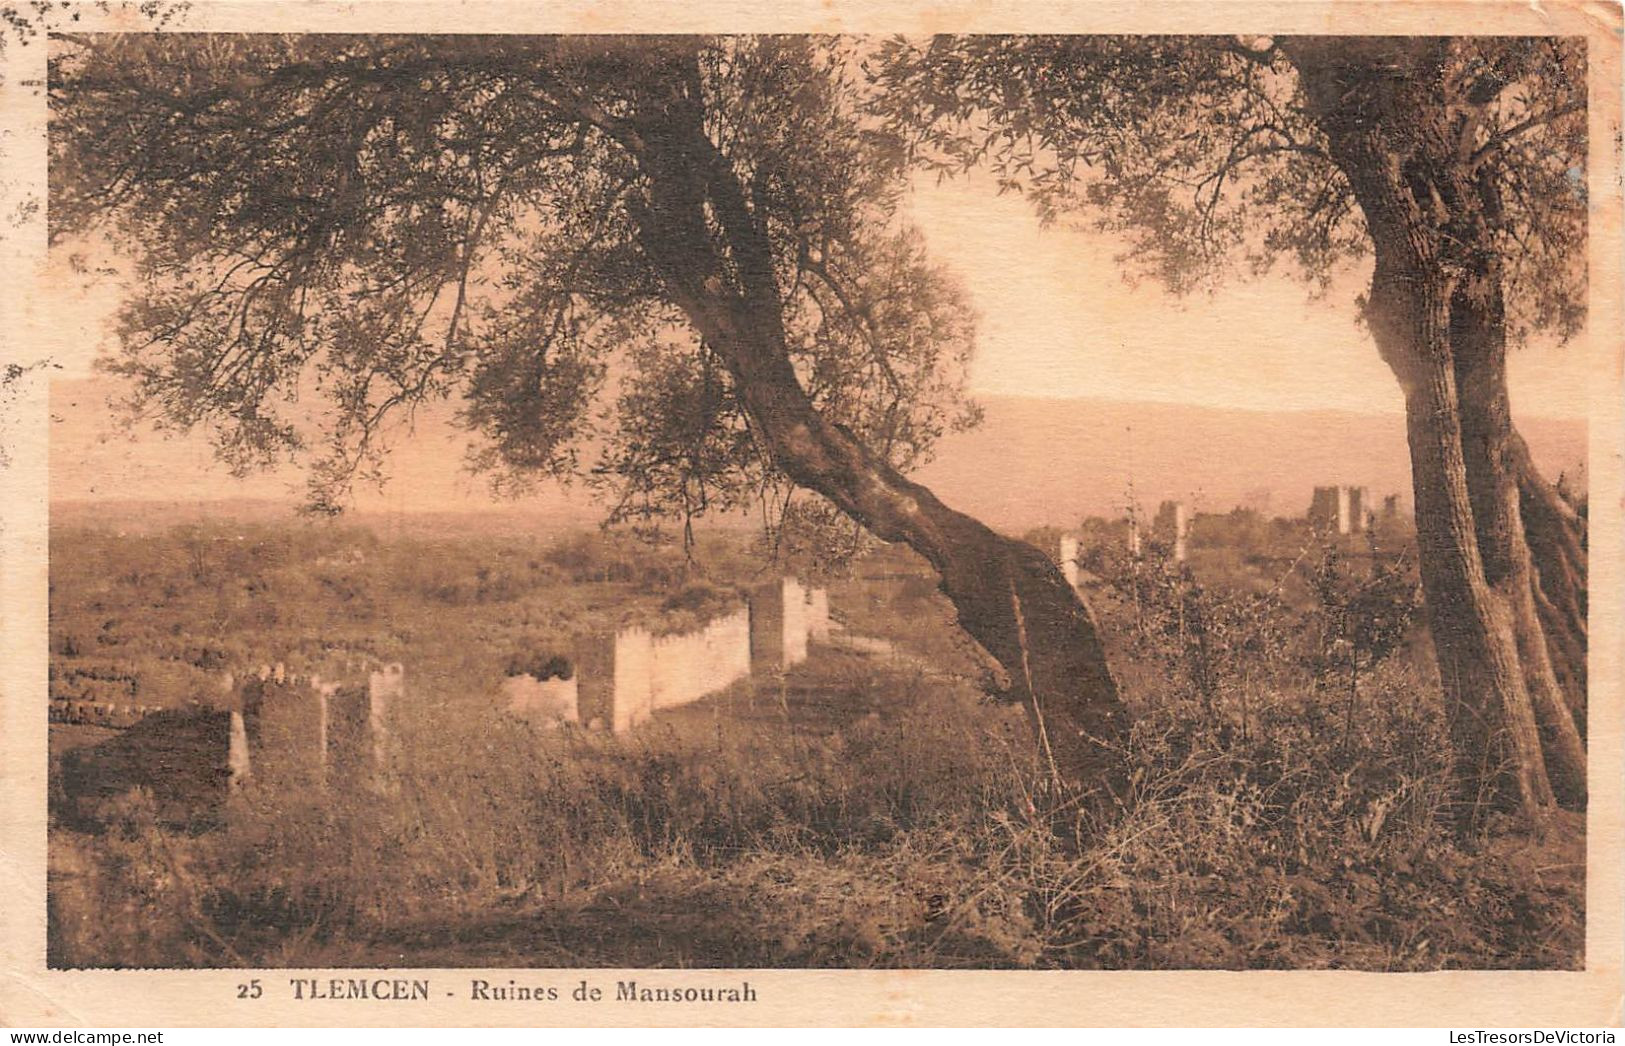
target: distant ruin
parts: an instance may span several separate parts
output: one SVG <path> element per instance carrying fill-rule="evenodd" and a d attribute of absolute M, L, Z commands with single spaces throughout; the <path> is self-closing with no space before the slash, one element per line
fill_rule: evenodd
<path fill-rule="evenodd" d="M 1177 563 L 1182 563 L 1187 559 L 1190 519 L 1186 504 L 1182 501 L 1166 500 L 1161 503 L 1153 523 L 1153 532 L 1157 540 L 1169 547 L 1172 560 Z"/>
<path fill-rule="evenodd" d="M 1332 530 L 1341 535 L 1363 532 L 1369 528 L 1375 514 L 1368 488 L 1361 486 L 1318 486 L 1314 488 L 1307 518 L 1311 525 L 1318 529 Z"/>
<path fill-rule="evenodd" d="M 1152 538 L 1166 549 L 1171 562 L 1182 563 L 1187 558 L 1191 519 L 1185 504 L 1181 501 L 1167 500 L 1161 503 L 1151 526 Z M 1079 537 L 1073 533 L 1059 536 L 1056 560 L 1067 583 L 1076 589 L 1083 580 L 1083 574 L 1079 562 L 1082 545 Z M 1127 555 L 1132 560 L 1139 560 L 1143 554 L 1141 522 L 1137 511 L 1131 506 L 1126 519 L 1125 541 Z"/>
<path fill-rule="evenodd" d="M 1079 541 L 1075 536 L 1067 535 L 1061 537 L 1059 548 L 1059 565 L 1068 584 L 1075 588 L 1079 585 L 1079 569 L 1078 565 Z"/>

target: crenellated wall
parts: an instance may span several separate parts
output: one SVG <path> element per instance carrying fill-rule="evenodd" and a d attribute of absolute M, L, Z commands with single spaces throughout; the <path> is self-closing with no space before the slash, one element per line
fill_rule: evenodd
<path fill-rule="evenodd" d="M 713 620 L 696 632 L 658 637 L 653 640 L 650 680 L 652 709 L 657 710 L 684 705 L 725 689 L 751 672 L 749 611 L 742 610 Z"/>
<path fill-rule="evenodd" d="M 578 645 L 577 666 L 579 703 L 578 720 L 588 726 L 619 733 L 645 721 L 652 715 L 651 674 L 653 656 L 651 635 L 645 628 L 633 627 L 610 634 L 588 637 Z"/>
<path fill-rule="evenodd" d="M 539 680 L 529 675 L 512 676 L 503 682 L 502 693 L 507 710 L 541 726 L 575 722 L 587 728 L 623 732 L 647 721 L 656 711 L 683 706 L 717 693 L 756 672 L 776 674 L 806 659 L 809 643 L 831 642 L 831 623 L 826 590 L 805 588 L 793 578 L 783 578 L 752 591 L 748 606 L 713 619 L 699 629 L 685 633 L 652 636 L 646 628 L 634 627 L 578 640 L 572 679 Z"/>
<path fill-rule="evenodd" d="M 404 666 L 397 662 L 378 666 L 347 666 L 329 674 L 294 675 L 279 662 L 244 680 L 236 692 L 249 754 L 257 763 L 262 752 L 273 757 L 277 775 L 318 789 L 333 784 L 386 785 L 391 753 L 394 709 L 405 696 Z"/>

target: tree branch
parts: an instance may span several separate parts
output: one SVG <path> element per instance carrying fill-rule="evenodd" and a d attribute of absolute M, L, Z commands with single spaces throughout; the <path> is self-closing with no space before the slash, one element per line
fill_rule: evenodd
<path fill-rule="evenodd" d="M 1563 117 L 1586 109 L 1586 103 L 1582 98 L 1528 118 L 1494 135 L 1473 153 L 1469 163 L 1474 169 L 1493 153 L 1498 151 L 1515 138 L 1535 128 L 1549 124 Z"/>

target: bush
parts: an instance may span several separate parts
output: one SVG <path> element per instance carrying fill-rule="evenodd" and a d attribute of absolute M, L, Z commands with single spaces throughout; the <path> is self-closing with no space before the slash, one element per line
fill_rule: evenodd
<path fill-rule="evenodd" d="M 551 679 L 570 680 L 574 674 L 574 667 L 569 657 L 563 654 L 536 651 L 528 653 L 514 655 L 509 661 L 505 674 L 510 677 L 527 675 L 540 681 Z"/>

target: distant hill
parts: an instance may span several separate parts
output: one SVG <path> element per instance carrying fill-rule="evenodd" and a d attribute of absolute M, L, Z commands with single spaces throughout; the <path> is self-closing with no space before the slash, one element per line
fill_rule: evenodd
<path fill-rule="evenodd" d="M 51 391 L 50 462 L 53 515 L 60 523 L 71 517 L 99 516 L 98 523 L 146 530 L 155 520 L 190 521 L 206 516 L 252 522 L 292 516 L 305 493 L 302 473 L 288 465 L 238 479 L 216 460 L 203 434 L 160 434 L 144 428 L 128 433 L 118 429 L 107 402 L 118 386 L 109 378 L 54 381 Z M 480 514 L 487 530 L 511 519 L 514 528 L 549 530 L 595 524 L 604 514 L 579 486 L 567 490 L 547 484 L 532 495 L 512 500 L 492 498 L 483 478 L 468 474 L 462 463 L 469 436 L 453 424 L 451 408 L 439 403 L 420 410 L 412 432 L 392 434 L 393 445 L 386 468 L 389 480 L 381 490 L 366 484 L 357 485 L 354 512 L 345 514 L 347 520 L 375 526 L 410 517 L 418 531 L 438 516 L 448 521 Z"/>
<path fill-rule="evenodd" d="M 297 501 L 236 497 L 213 499 L 54 499 L 50 506 L 51 525 L 55 528 L 109 530 L 131 534 L 155 533 L 186 524 L 223 523 L 250 527 L 299 525 L 365 528 L 379 535 L 451 540 L 474 533 L 486 537 L 538 536 L 547 538 L 596 525 L 603 515 L 594 505 L 574 506 L 561 513 L 546 503 L 526 502 L 437 511 L 393 511 L 378 508 L 349 510 L 334 519 L 301 515 Z"/>
<path fill-rule="evenodd" d="M 1122 513 L 1131 488 L 1147 510 L 1166 498 L 1184 498 L 1196 511 L 1225 511 L 1242 504 L 1277 516 L 1303 514 L 1315 485 L 1364 484 L 1376 498 L 1395 492 L 1410 504 L 1408 453 L 1402 416 L 1331 411 L 1264 412 L 1100 400 L 986 396 L 984 425 L 943 439 L 936 460 L 917 475 L 947 503 L 1015 534 L 1043 524 L 1068 525 L 1086 516 Z M 290 516 L 302 491 L 297 472 L 288 468 L 238 481 L 215 462 L 202 438 L 117 433 L 104 406 L 110 386 L 103 379 L 54 383 L 51 461 L 53 511 L 58 521 L 93 520 L 139 527 L 206 516 L 253 520 Z M 478 513 L 484 529 L 532 531 L 593 525 L 605 512 L 579 485 L 565 490 L 550 486 L 520 501 L 496 501 L 461 468 L 465 439 L 443 409 L 421 413 L 414 433 L 390 456 L 391 481 L 382 492 L 362 489 L 352 521 L 388 527 L 410 516 L 413 527 L 454 524 Z M 1540 466 L 1551 475 L 1583 468 L 1586 457 L 1586 425 L 1578 420 L 1519 419 Z"/>
<path fill-rule="evenodd" d="M 1155 403 L 984 396 L 985 422 L 977 431 L 945 437 L 936 459 L 917 476 L 949 504 L 1002 529 L 1018 532 L 1043 524 L 1067 525 L 1086 515 L 1119 515 L 1127 504 L 1131 487 L 1141 506 L 1154 510 L 1160 499 L 1181 498 L 1198 511 L 1226 511 L 1241 504 L 1273 515 L 1296 516 L 1306 511 L 1314 485 L 1365 484 L 1376 499 L 1397 492 L 1404 507 L 1410 504 L 1410 471 L 1403 416 L 1325 411 L 1258 412 Z M 1551 476 L 1584 468 L 1587 450 L 1586 425 L 1580 420 L 1535 419 L 1518 421 L 1538 463 Z"/>

